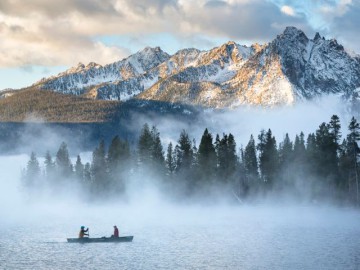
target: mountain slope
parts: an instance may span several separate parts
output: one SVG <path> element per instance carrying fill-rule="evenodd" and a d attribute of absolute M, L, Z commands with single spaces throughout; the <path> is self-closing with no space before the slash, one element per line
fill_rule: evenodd
<path fill-rule="evenodd" d="M 31 122 L 36 121 L 73 123 L 96 122 L 108 122 L 113 118 L 119 107 L 119 102 L 114 101 L 94 100 L 84 98 L 71 95 L 66 95 L 49 91 L 38 90 L 29 88 L 31 89 L 17 90 L 15 94 L 10 95 L 6 98 L 0 99 L 0 122 L 19 122 L 26 121 Z"/>

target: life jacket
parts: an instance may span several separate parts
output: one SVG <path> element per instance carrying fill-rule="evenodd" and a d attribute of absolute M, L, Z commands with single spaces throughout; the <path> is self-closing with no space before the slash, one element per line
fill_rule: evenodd
<path fill-rule="evenodd" d="M 79 238 L 83 238 L 85 236 L 85 232 L 87 232 L 87 230 L 83 229 L 81 229 L 79 233 Z"/>
<path fill-rule="evenodd" d="M 117 226 L 114 230 L 114 237 L 119 237 L 119 232 Z"/>

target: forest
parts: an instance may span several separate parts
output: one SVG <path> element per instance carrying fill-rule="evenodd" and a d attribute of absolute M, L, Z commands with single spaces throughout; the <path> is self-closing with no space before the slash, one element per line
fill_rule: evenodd
<path fill-rule="evenodd" d="M 236 202 L 257 202 L 267 199 L 283 202 L 287 199 L 312 203 L 330 202 L 342 205 L 350 205 L 359 206 L 359 162 L 360 150 L 358 144 L 360 137 L 360 126 L 354 116 L 347 127 L 347 134 L 342 135 L 340 119 L 337 115 L 333 115 L 328 123 L 322 122 L 314 132 L 306 135 L 302 132 L 292 140 L 287 133 L 279 144 L 270 129 L 260 131 L 257 138 L 251 135 L 246 145 L 238 147 L 233 134 L 212 135 L 206 127 L 198 145 L 195 140 L 190 138 L 186 130 L 182 130 L 177 141 L 164 147 L 157 127 L 144 124 L 136 144 L 132 146 L 126 141 L 117 136 L 107 143 L 102 139 L 92 153 L 92 160 L 84 164 L 79 154 L 75 163 L 72 164 L 66 142 L 62 142 L 54 158 L 48 150 L 44 157 L 44 164 L 40 164 L 36 153 L 32 152 L 26 167 L 22 172 L 22 182 L 24 191 L 33 196 L 42 190 L 49 190 L 55 195 L 69 188 L 79 188 L 81 195 L 88 200 L 100 200 L 114 198 L 126 201 L 129 196 L 129 189 L 140 189 L 150 184 L 156 187 L 170 199 L 179 202 L 199 200 L 211 203 L 221 198 Z"/>

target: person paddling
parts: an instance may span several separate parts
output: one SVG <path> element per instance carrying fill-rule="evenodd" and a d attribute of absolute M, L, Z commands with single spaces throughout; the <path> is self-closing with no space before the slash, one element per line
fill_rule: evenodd
<path fill-rule="evenodd" d="M 84 238 L 84 236 L 89 236 L 88 232 L 89 230 L 89 228 L 86 229 L 86 231 L 84 226 L 81 226 L 81 229 L 79 233 L 79 238 Z"/>
<path fill-rule="evenodd" d="M 113 237 L 117 238 L 118 236 L 119 238 L 119 233 L 118 229 L 116 225 L 114 225 L 114 232 L 112 236 Z"/>

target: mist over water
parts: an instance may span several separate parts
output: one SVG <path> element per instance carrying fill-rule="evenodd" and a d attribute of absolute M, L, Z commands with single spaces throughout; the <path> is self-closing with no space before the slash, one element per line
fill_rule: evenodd
<path fill-rule="evenodd" d="M 348 207 L 337 207 L 330 204 L 297 203 L 293 200 L 274 200 L 274 198 L 246 203 L 235 200 L 195 201 L 177 201 L 169 198 L 165 188 L 146 175 L 138 179 L 134 179 L 128 188 L 126 201 L 115 198 L 105 201 L 84 199 L 81 195 L 80 186 L 66 186 L 55 194 L 45 189 L 32 196 L 28 195 L 21 183 L 21 170 L 25 168 L 29 158 L 28 154 L 12 156 L 0 156 L 0 269 L 7 269 L 360 269 L 360 209 Z M 280 141 L 287 131 L 292 138 L 302 131 L 306 134 L 314 131 L 323 122 L 328 121 L 333 114 L 339 114 L 345 135 L 349 117 L 345 109 L 331 98 L 324 103 L 305 104 L 270 111 L 261 109 L 241 109 L 214 114 L 210 112 L 204 116 L 201 122 L 188 125 L 169 118 L 156 119 L 155 123 L 161 133 L 163 144 L 177 140 L 180 130 L 185 129 L 198 141 L 206 126 L 214 133 L 230 132 L 234 134 L 238 146 L 246 144 L 251 134 L 256 137 L 260 130 L 271 128 Z M 111 236 L 113 224 L 119 227 L 120 235 L 134 235 L 133 243 L 68 244 L 66 238 L 77 237 L 81 225 L 89 227 L 90 237 Z M 140 129 L 145 122 L 152 123 L 151 119 L 141 118 L 134 123 L 133 129 Z M 82 162 L 91 162 L 92 152 L 81 153 Z M 43 167 L 43 152 L 38 152 L 39 162 Z M 25 147 L 36 152 L 38 143 Z M 72 155 L 71 160 L 75 164 L 76 157 Z M 51 145 L 50 137 L 46 144 Z"/>
<path fill-rule="evenodd" d="M 201 115 L 199 120 L 185 123 L 174 118 L 162 117 L 154 119 L 150 117 L 136 115 L 133 119 L 131 130 L 140 130 L 144 123 L 156 125 L 161 133 L 162 139 L 165 144 L 171 141 L 176 141 L 182 129 L 185 129 L 198 143 L 205 128 L 208 128 L 212 134 L 232 133 L 235 137 L 238 146 L 242 145 L 246 145 L 252 133 L 256 138 L 262 129 L 266 130 L 270 128 L 277 139 L 281 141 L 287 132 L 292 139 L 298 134 L 302 132 L 306 135 L 316 130 L 322 122 L 328 122 L 333 114 L 338 115 L 341 121 L 343 134 L 346 134 L 349 122 L 354 112 L 349 111 L 349 105 L 337 96 L 330 95 L 311 101 L 300 101 L 294 105 L 274 108 L 268 108 L 249 106 L 245 106 L 229 110 L 214 111 L 210 109 Z"/>
<path fill-rule="evenodd" d="M 165 199 L 156 187 L 149 185 L 142 189 L 134 190 L 130 200 L 126 203 L 114 200 L 106 202 L 87 202 L 77 198 L 74 190 L 52 197 L 46 194 L 29 199 L 21 189 L 20 172 L 25 166 L 29 157 L 25 155 L 0 157 L 0 264 L 3 269 L 247 269 L 360 269 L 360 213 L 358 209 L 308 205 L 292 205 L 285 203 L 232 204 L 222 203 L 208 205 L 204 204 L 174 204 Z M 114 224 L 119 227 L 120 235 L 134 235 L 134 241 L 130 243 L 71 244 L 66 242 L 67 237 L 77 237 L 79 227 L 83 225 L 89 228 L 91 237 L 111 236 Z"/>

